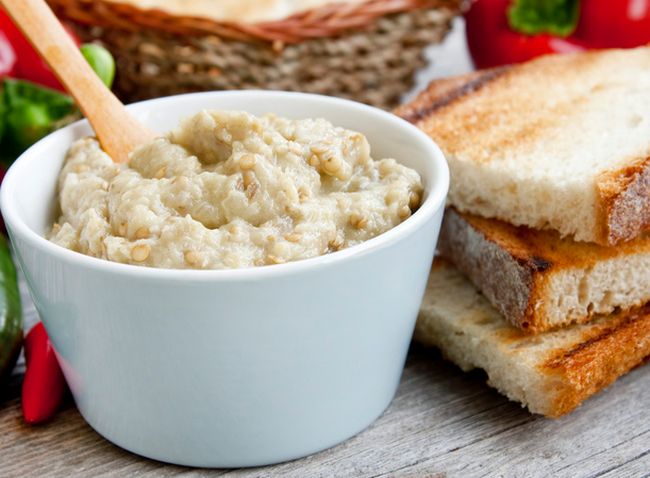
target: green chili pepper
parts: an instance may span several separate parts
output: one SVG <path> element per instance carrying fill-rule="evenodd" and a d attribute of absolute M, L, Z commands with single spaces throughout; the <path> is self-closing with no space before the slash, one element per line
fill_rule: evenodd
<path fill-rule="evenodd" d="M 22 343 L 22 314 L 20 296 L 17 281 L 17 275 L 6 239 L 0 234 L 0 379 L 6 377 L 12 370 L 20 351 Z"/>
<path fill-rule="evenodd" d="M 25 149 L 50 132 L 50 128 L 52 121 L 47 109 L 44 105 L 27 102 L 22 102 L 10 110 L 6 118 L 7 127 L 10 132 L 13 141 L 18 149 Z"/>
<path fill-rule="evenodd" d="M 74 103 L 71 97 L 54 90 L 23 80 L 4 79 L 4 93 L 7 106 L 10 110 L 25 102 L 33 103 L 47 108 L 48 114 L 54 117 L 61 117 L 71 113 L 74 108 Z"/>
<path fill-rule="evenodd" d="M 54 130 L 72 121 L 78 119 L 79 115 L 71 97 L 59 92 L 27 81 L 5 78 L 2 83 L 2 90 L 0 94 L 0 159 L 10 162 L 31 145 Z M 81 52 L 95 72 L 106 85 L 110 87 L 115 75 L 115 63 L 110 53 L 103 47 L 93 44 L 86 44 L 81 47 Z"/>
<path fill-rule="evenodd" d="M 26 81 L 9 79 L 5 79 L 3 85 L 3 97 L 7 110 L 4 116 L 5 128 L 5 135 L 2 149 L 15 155 L 19 154 L 44 136 L 52 131 L 55 122 L 75 111 L 74 103 L 70 97 L 53 90 L 35 85 Z"/>
<path fill-rule="evenodd" d="M 81 46 L 80 48 L 81 52 L 86 60 L 105 85 L 110 88 L 112 85 L 115 75 L 115 62 L 110 52 L 100 45 L 89 43 Z"/>

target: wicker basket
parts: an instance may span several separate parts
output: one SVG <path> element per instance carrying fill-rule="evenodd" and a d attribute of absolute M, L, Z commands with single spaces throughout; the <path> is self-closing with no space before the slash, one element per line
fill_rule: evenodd
<path fill-rule="evenodd" d="M 127 5 L 99 0 L 48 0 L 58 15 L 73 23 L 84 41 L 100 41 L 116 56 L 118 69 L 116 89 L 124 101 L 131 101 L 194 91 L 241 89 L 270 89 L 311 92 L 349 98 L 388 109 L 394 107 L 413 84 L 415 72 L 427 63 L 422 52 L 427 45 L 440 42 L 449 29 L 451 21 L 460 9 L 461 0 L 372 0 L 359 4 L 331 4 L 278 21 L 254 24 L 223 23 L 205 19 L 173 16 L 157 10 L 142 11 Z"/>

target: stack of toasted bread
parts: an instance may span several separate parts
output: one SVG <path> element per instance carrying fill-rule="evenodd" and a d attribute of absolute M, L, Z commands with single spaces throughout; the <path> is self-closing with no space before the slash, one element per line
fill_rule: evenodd
<path fill-rule="evenodd" d="M 560 416 L 650 357 L 650 238 L 644 236 L 650 225 L 650 46 L 631 50 L 614 50 L 544 57 L 522 65 L 472 73 L 462 77 L 437 81 L 411 103 L 396 112 L 424 130 L 440 145 L 448 160 L 451 173 L 451 188 L 439 243 L 439 258 L 435 260 L 416 331 L 418 341 L 439 347 L 444 355 L 466 370 L 476 367 L 486 370 L 491 385 L 537 414 Z"/>

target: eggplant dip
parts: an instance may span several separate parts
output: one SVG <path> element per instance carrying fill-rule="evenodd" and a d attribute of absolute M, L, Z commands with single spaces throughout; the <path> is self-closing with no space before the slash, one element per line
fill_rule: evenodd
<path fill-rule="evenodd" d="M 290 120 L 272 115 L 257 117 L 244 112 L 204 111 L 183 121 L 177 129 L 135 150 L 126 164 L 116 165 L 93 138 L 78 140 L 70 148 L 58 180 L 59 218 L 48 235 L 51 241 L 74 251 L 115 262 L 165 268 L 220 269 L 270 265 L 319 256 L 361 243 L 392 228 L 410 216 L 421 203 L 422 186 L 419 174 L 391 159 L 373 160 L 367 139 L 362 134 L 335 126 L 323 119 Z"/>

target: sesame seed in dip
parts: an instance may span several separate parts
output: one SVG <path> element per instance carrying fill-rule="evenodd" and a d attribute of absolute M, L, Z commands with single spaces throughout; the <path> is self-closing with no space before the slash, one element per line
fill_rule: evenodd
<path fill-rule="evenodd" d="M 116 166 L 92 137 L 76 141 L 70 149 L 58 181 L 58 196 L 61 214 L 49 235 L 50 241 L 81 253 L 116 262 L 164 268 L 225 269 L 277 264 L 323 255 L 361 243 L 390 229 L 409 217 L 419 207 L 422 189 L 419 174 L 391 159 L 373 160 L 367 139 L 362 134 L 335 126 L 323 119 L 290 120 L 272 115 L 256 117 L 244 112 L 203 111 L 183 121 L 178 128 L 133 152 L 127 164 Z"/>

